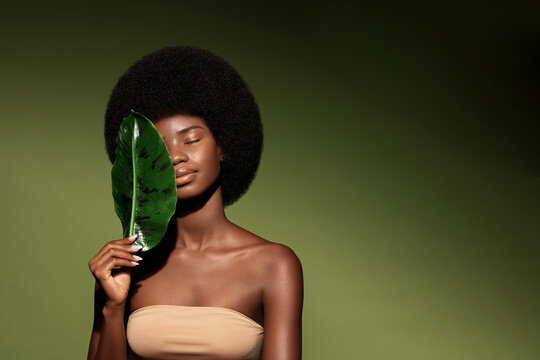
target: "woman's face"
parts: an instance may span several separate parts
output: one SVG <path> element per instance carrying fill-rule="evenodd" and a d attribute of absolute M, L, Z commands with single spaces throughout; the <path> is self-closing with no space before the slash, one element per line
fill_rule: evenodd
<path fill-rule="evenodd" d="M 220 172 L 220 162 L 222 158 L 221 151 L 209 129 L 201 118 L 189 115 L 173 115 L 159 120 L 154 124 L 164 141 L 174 165 L 178 199 L 187 200 L 197 197 L 210 187 L 218 179 Z"/>

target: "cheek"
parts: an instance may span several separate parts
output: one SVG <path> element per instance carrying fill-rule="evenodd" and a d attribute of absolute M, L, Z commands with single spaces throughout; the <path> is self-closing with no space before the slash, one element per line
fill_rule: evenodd
<path fill-rule="evenodd" d="M 192 159 L 201 165 L 213 167 L 220 164 L 219 154 L 216 146 L 212 144 L 208 144 L 208 145 L 200 148 L 192 154 Z"/>

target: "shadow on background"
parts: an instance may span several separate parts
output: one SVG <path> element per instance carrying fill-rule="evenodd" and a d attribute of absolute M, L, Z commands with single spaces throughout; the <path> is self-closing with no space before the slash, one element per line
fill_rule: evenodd
<path fill-rule="evenodd" d="M 1 145 L 4 156 L 1 183 L 3 191 L 1 211 L 4 259 L 1 263 L 0 345 L 5 359 L 47 358 L 68 359 L 85 358 L 91 328 L 93 280 L 86 263 L 104 242 L 121 237 L 121 226 L 114 213 L 109 170 L 102 133 L 104 108 L 111 89 L 124 70 L 144 54 L 167 45 L 196 45 L 216 52 L 238 68 L 252 88 L 260 106 L 266 133 L 261 169 L 247 195 L 226 211 L 233 221 L 267 239 L 293 247 L 303 264 L 305 280 L 304 331 L 304 359 L 534 359 L 539 351 L 540 322 L 538 273 L 539 187 L 540 9 L 514 2 L 503 6 L 475 4 L 445 6 L 424 4 L 350 5 L 329 3 L 302 5 L 206 2 L 197 5 L 163 1 L 151 2 L 36 3 L 21 1 L 2 11 L 0 39 L 2 44 L 0 94 L 2 117 Z"/>

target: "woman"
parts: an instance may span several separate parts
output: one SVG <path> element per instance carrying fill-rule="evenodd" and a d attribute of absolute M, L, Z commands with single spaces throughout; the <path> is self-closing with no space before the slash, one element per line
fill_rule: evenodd
<path fill-rule="evenodd" d="M 213 53 L 194 47 L 168 47 L 147 55 L 130 67 L 119 80 L 110 97 L 105 117 L 105 136 L 109 158 L 113 163 L 115 156 L 115 141 L 121 121 L 133 109 L 149 118 L 163 138 L 175 168 L 178 201 L 176 210 L 162 241 L 152 250 L 137 254 L 140 248 L 132 244 L 136 238 L 125 238 L 108 242 L 89 262 L 90 270 L 96 279 L 94 324 L 89 347 L 88 359 L 221 359 L 240 359 L 289 360 L 301 358 L 303 279 L 301 262 L 288 246 L 268 241 L 236 225 L 227 219 L 224 208 L 237 200 L 246 192 L 256 173 L 262 150 L 262 127 L 258 108 L 248 87 L 235 69 Z"/>

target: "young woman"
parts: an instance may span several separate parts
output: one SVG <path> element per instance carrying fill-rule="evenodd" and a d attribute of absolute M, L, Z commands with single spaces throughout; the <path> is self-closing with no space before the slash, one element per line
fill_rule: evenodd
<path fill-rule="evenodd" d="M 168 47 L 145 56 L 129 68 L 118 81 L 109 100 L 105 117 L 105 136 L 109 159 L 113 162 L 115 157 L 116 137 L 121 121 L 133 109 L 149 118 L 163 138 L 175 168 L 178 203 L 164 239 L 154 248 L 142 254 L 133 243 L 136 238 L 125 238 L 108 242 L 89 262 L 89 267 L 96 280 L 94 324 L 87 359 L 234 359 L 301 360 L 302 332 L 303 280 L 301 262 L 288 246 L 266 240 L 236 225 L 227 219 L 224 208 L 237 200 L 246 192 L 256 173 L 262 152 L 262 126 L 258 108 L 248 87 L 236 70 L 225 61 L 211 52 L 193 47 Z"/>

